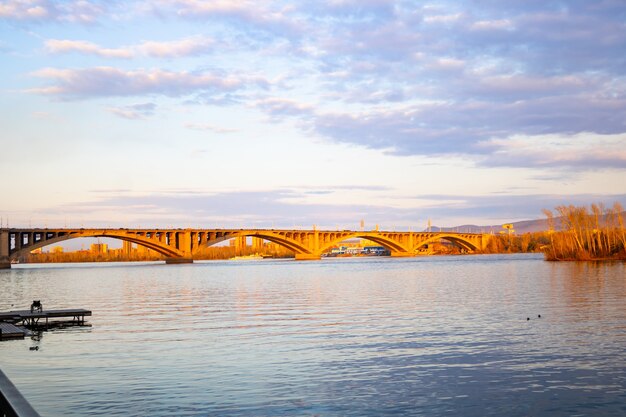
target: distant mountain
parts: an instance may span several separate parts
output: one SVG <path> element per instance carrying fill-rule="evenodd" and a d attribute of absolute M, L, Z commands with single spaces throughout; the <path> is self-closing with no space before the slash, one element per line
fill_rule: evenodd
<path fill-rule="evenodd" d="M 471 233 L 498 233 L 505 230 L 502 226 L 502 223 L 497 225 L 489 225 L 485 226 L 471 225 L 462 225 L 454 227 L 437 227 L 435 226 L 431 227 L 431 231 Z M 544 231 L 544 230 L 548 230 L 547 219 L 538 219 L 536 220 L 529 220 L 511 223 L 516 234 L 520 234 Z M 561 223 L 558 221 L 557 226 Z"/>
<path fill-rule="evenodd" d="M 482 226 L 472 225 L 464 225 L 453 227 L 441 227 L 432 226 L 431 231 L 453 232 L 468 233 L 498 233 L 506 230 L 502 227 L 502 223 L 497 225 Z M 512 224 L 516 234 L 532 233 L 544 231 L 548 230 L 547 219 L 538 219 L 536 220 L 529 220 L 510 223 Z M 559 230 L 561 225 L 561 217 L 555 217 L 554 222 L 554 226 L 556 230 Z M 623 219 L 626 220 L 626 211 L 621 213 Z"/>

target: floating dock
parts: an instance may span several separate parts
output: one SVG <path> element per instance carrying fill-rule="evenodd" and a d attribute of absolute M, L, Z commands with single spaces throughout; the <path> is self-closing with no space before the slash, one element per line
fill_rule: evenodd
<path fill-rule="evenodd" d="M 30 335 L 30 332 L 26 329 L 15 325 L 10 323 L 0 322 L 0 339 L 20 338 L 24 338 L 26 335 Z"/>
<path fill-rule="evenodd" d="M 65 309 L 61 310 L 44 310 L 40 311 L 20 310 L 5 312 L 0 312 L 0 324 L 5 325 L 11 325 L 17 327 L 13 325 L 20 323 L 24 326 L 29 327 L 49 327 L 50 319 L 67 318 L 71 318 L 71 322 L 78 325 L 81 325 L 85 323 L 85 317 L 93 315 L 90 310 L 82 309 Z M 7 326 L 7 331 L 10 329 Z"/>

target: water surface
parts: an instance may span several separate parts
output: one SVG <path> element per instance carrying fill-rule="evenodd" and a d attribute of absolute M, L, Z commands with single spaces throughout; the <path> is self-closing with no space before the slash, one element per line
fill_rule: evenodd
<path fill-rule="evenodd" d="M 69 327 L 46 332 L 39 338 L 0 342 L 0 366 L 42 416 L 384 416 L 388 415 L 529 416 L 620 416 L 626 414 L 626 269 L 623 263 L 549 263 L 534 255 L 494 255 L 398 259 L 382 258 L 334 259 L 315 262 L 278 261 L 206 262 L 189 265 L 127 264 L 21 265 L 9 271 L 0 271 L 0 310 L 25 309 L 33 299 L 41 299 L 45 308 L 87 308 L 94 311 L 87 327 Z"/>

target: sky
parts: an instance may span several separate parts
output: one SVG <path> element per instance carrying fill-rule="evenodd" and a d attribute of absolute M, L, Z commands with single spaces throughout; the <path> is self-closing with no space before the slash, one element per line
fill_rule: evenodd
<path fill-rule="evenodd" d="M 626 206 L 626 3 L 622 0 L 536 0 L 400 1 L 370 0 L 285 1 L 212 0 L 92 1 L 4 0 L 0 2 L 0 218 L 4 227 L 124 227 L 295 228 L 356 229 L 363 219 L 366 229 L 419 230 L 432 226 L 489 225 L 543 217 L 541 210 L 563 204 L 620 203 Z"/>

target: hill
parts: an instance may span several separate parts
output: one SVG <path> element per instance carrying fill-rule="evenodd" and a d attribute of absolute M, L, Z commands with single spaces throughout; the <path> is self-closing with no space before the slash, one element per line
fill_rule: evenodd
<path fill-rule="evenodd" d="M 498 233 L 503 230 L 502 224 L 496 225 L 487 225 L 483 226 L 473 225 L 462 225 L 454 227 L 442 227 L 432 226 L 430 231 L 437 232 L 450 232 L 473 233 Z M 543 219 L 539 219 L 535 220 L 529 220 L 511 223 L 516 234 L 520 234 L 543 231 L 548 229 L 547 220 Z"/>
<path fill-rule="evenodd" d="M 496 225 L 488 225 L 484 226 L 472 225 L 462 225 L 454 227 L 439 227 L 435 226 L 431 227 L 431 231 L 455 232 L 468 233 L 498 233 L 504 230 L 501 223 Z M 521 234 L 539 232 L 548 230 L 547 219 L 537 219 L 515 222 L 511 223 L 516 234 Z M 556 231 L 561 228 L 561 217 L 555 217 L 554 222 Z M 622 218 L 626 219 L 626 211 L 621 213 Z"/>

